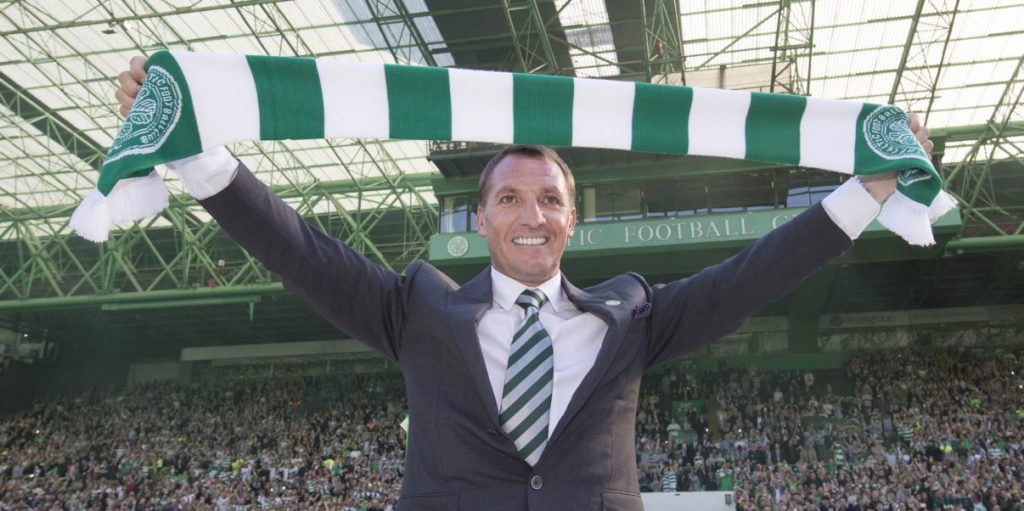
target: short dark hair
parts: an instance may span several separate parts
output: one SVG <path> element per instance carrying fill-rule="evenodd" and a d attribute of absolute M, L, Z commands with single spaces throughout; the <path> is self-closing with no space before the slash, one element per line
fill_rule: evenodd
<path fill-rule="evenodd" d="M 575 181 L 571 170 L 557 152 L 547 146 L 514 144 L 507 146 L 494 156 L 486 165 L 480 175 L 478 187 L 479 205 L 484 207 L 486 200 L 490 178 L 495 167 L 508 156 L 515 155 L 551 161 L 559 167 L 567 184 L 569 206 L 574 205 L 576 200 L 575 193 Z"/>

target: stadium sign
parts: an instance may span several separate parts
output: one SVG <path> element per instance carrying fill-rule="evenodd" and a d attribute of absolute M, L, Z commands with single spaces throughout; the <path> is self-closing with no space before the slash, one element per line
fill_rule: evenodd
<path fill-rule="evenodd" d="M 805 208 L 788 208 L 734 213 L 670 217 L 632 221 L 602 222 L 584 222 L 577 225 L 573 235 L 568 242 L 566 257 L 606 254 L 609 250 L 640 251 L 651 249 L 700 249 L 744 245 L 765 235 L 802 212 Z M 467 262 L 477 259 L 484 261 L 489 257 L 485 240 L 473 232 L 436 234 L 430 240 L 430 260 L 435 261 L 458 259 Z M 959 216 L 954 211 L 940 219 L 936 226 L 960 225 Z M 885 234 L 884 228 L 874 221 L 866 232 Z"/>

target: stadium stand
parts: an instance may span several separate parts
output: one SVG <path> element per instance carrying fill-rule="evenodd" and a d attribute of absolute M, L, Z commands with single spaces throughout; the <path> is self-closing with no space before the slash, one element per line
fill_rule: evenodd
<path fill-rule="evenodd" d="M 760 371 L 749 368 L 697 372 L 677 365 L 646 380 L 637 419 L 637 457 L 642 491 L 734 491 L 738 510 L 1022 510 L 1022 496 L 1023 350 L 993 353 L 889 350 L 852 355 L 843 371 Z M 151 383 L 125 391 L 95 390 L 46 402 L 0 421 L 0 509 L 310 509 L 393 510 L 401 488 L 404 436 L 400 424 L 405 416 L 400 376 L 393 373 L 361 375 L 309 375 L 294 365 L 291 371 L 268 378 L 253 368 L 232 368 L 196 384 Z M 673 407 L 678 403 L 701 402 L 699 406 Z"/>
<path fill-rule="evenodd" d="M 857 354 L 849 359 L 846 378 L 853 393 L 837 393 L 832 383 L 814 385 L 807 372 L 787 371 L 760 373 L 753 369 L 706 373 L 698 377 L 668 373 L 642 401 L 646 408 L 638 414 L 638 458 L 642 471 L 641 485 L 648 490 L 734 490 L 738 509 L 834 510 L 917 509 L 1017 510 L 1022 508 L 1022 402 L 1021 352 L 981 355 L 955 351 L 919 352 L 892 350 Z M 686 440 L 671 441 L 672 420 L 661 396 L 704 395 L 710 400 L 707 414 L 691 413 L 679 424 Z M 665 479 L 677 481 L 677 489 L 663 483 Z"/>
<path fill-rule="evenodd" d="M 397 501 L 401 478 L 404 440 L 398 423 L 405 416 L 399 377 L 375 376 L 244 380 L 179 387 L 169 383 L 147 384 L 124 392 L 97 390 L 44 403 L 2 422 L 0 440 L 4 452 L 0 466 L 0 509 L 386 509 Z M 308 402 L 324 402 L 325 395 L 334 397 L 328 406 L 303 406 Z"/>

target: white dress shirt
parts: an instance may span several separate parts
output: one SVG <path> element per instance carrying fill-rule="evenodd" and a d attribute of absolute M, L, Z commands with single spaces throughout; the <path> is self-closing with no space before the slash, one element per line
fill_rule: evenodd
<path fill-rule="evenodd" d="M 570 399 L 595 361 L 608 326 L 595 315 L 581 311 L 565 297 L 559 274 L 539 286 L 549 300 L 539 311 L 539 319 L 552 340 L 554 356 L 554 376 L 550 414 L 550 431 L 555 428 L 568 406 Z M 504 275 L 492 267 L 491 272 L 493 299 L 492 308 L 485 313 L 477 327 L 478 336 L 492 390 L 499 410 L 514 329 L 526 314 L 522 308 L 515 306 L 515 299 L 528 287 Z M 169 163 L 168 167 L 178 174 L 188 192 L 197 199 L 208 198 L 228 186 L 233 179 L 237 168 L 237 160 L 222 147 L 195 156 Z M 854 176 L 821 201 L 827 215 L 854 241 L 879 213 L 882 208 Z"/>
<path fill-rule="evenodd" d="M 551 338 L 554 358 L 552 395 L 549 416 L 549 434 L 564 413 L 572 396 L 595 361 L 608 327 L 606 323 L 595 315 L 581 312 L 563 293 L 560 273 L 538 287 L 549 298 L 539 312 L 539 320 Z M 491 272 L 493 301 L 492 308 L 484 314 L 477 326 L 477 332 L 488 375 L 499 411 L 504 387 L 506 369 L 515 328 L 524 320 L 525 312 L 522 307 L 515 306 L 515 302 L 526 286 L 506 276 L 492 267 Z"/>

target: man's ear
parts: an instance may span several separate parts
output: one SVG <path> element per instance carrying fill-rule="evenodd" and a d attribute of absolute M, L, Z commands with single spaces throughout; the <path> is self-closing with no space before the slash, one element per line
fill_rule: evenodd
<path fill-rule="evenodd" d="M 478 205 L 477 209 L 476 218 L 477 233 L 482 237 L 486 237 L 486 228 L 484 216 L 484 208 L 482 205 Z"/>
<path fill-rule="evenodd" d="M 570 227 L 569 225 L 567 240 L 573 236 L 575 227 L 577 222 L 577 212 L 575 207 L 573 207 L 570 214 Z"/>

